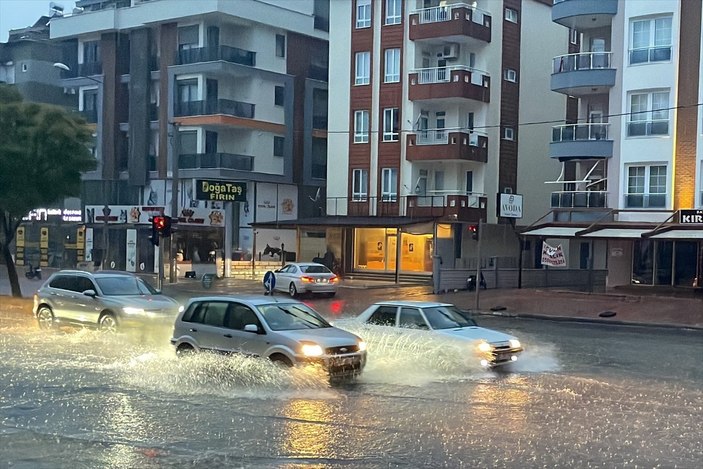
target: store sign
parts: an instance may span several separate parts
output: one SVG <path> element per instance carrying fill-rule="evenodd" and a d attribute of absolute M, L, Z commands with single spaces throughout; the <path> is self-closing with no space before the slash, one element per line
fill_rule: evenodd
<path fill-rule="evenodd" d="M 80 209 L 51 209 L 41 208 L 30 211 L 23 219 L 23 221 L 49 221 L 58 220 L 66 222 L 82 222 L 82 214 Z"/>
<path fill-rule="evenodd" d="M 90 224 L 110 223 L 111 224 L 149 224 L 151 217 L 164 214 L 164 206 L 143 206 L 111 205 L 107 206 L 101 205 L 90 205 L 85 207 L 85 223 Z"/>
<path fill-rule="evenodd" d="M 182 208 L 179 213 L 177 222 L 179 226 L 188 225 L 216 227 L 223 227 L 225 224 L 225 214 L 223 210 L 219 209 L 213 209 L 194 207 L 196 208 Z"/>
<path fill-rule="evenodd" d="M 522 218 L 523 214 L 523 196 L 520 194 L 504 193 L 500 193 L 498 203 L 500 217 L 509 218 Z"/>
<path fill-rule="evenodd" d="M 683 208 L 680 212 L 680 224 L 703 224 L 703 210 L 683 210 Z"/>
<path fill-rule="evenodd" d="M 240 182 L 231 182 L 212 180 L 195 180 L 196 190 L 196 200 L 211 201 L 236 202 L 246 202 L 246 183 Z"/>

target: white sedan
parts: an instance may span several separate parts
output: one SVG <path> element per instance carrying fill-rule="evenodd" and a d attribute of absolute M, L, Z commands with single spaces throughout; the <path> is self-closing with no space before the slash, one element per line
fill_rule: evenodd
<path fill-rule="evenodd" d="M 306 263 L 301 262 L 297 263 L 289 263 L 282 268 L 274 271 L 275 284 L 274 291 L 281 291 L 288 292 L 292 298 L 299 294 L 308 293 L 320 293 L 335 296 L 339 282 L 339 278 L 325 266 L 321 264 L 309 262 Z"/>
<path fill-rule="evenodd" d="M 497 331 L 481 327 L 465 312 L 460 310 L 456 306 L 446 303 L 415 301 L 388 301 L 373 304 L 358 316 L 357 320 L 365 324 L 403 328 L 409 330 L 426 330 L 441 336 L 449 337 L 472 343 L 482 366 L 487 367 L 493 367 L 516 361 L 523 348 L 520 342 L 516 337 Z"/>

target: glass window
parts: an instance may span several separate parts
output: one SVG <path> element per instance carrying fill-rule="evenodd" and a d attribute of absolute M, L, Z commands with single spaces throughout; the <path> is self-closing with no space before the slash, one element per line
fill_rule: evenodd
<path fill-rule="evenodd" d="M 517 74 L 516 70 L 512 69 L 505 69 L 504 72 L 504 78 L 506 81 L 515 82 L 517 81 Z"/>
<path fill-rule="evenodd" d="M 276 57 L 285 57 L 285 36 L 283 35 L 276 34 L 276 36 L 275 41 L 276 39 L 275 49 Z"/>
<path fill-rule="evenodd" d="M 366 201 L 368 194 L 368 171 L 365 169 L 354 169 L 352 175 L 352 201 Z"/>
<path fill-rule="evenodd" d="M 355 55 L 355 85 L 366 85 L 370 83 L 370 52 L 366 51 L 362 52 L 357 52 Z"/>
<path fill-rule="evenodd" d="M 517 23 L 518 21 L 518 14 L 516 10 L 509 8 L 505 8 L 505 20 L 506 20 L 510 22 Z"/>
<path fill-rule="evenodd" d="M 205 307 L 204 316 L 202 322 L 204 324 L 216 327 L 225 327 L 225 318 L 227 311 L 228 307 L 228 303 L 224 302 L 209 302 L 204 305 Z"/>
<path fill-rule="evenodd" d="M 504 130 L 503 134 L 503 138 L 506 140 L 514 140 L 514 129 L 511 127 L 505 127 Z"/>
<path fill-rule="evenodd" d="M 332 327 L 327 321 L 320 316 L 317 312 L 306 305 L 301 303 L 279 303 L 275 304 L 261 305 L 257 308 L 271 329 L 276 331 L 287 330 L 317 329 L 322 328 Z"/>
<path fill-rule="evenodd" d="M 449 306 L 436 306 L 438 307 L 424 308 L 423 311 L 425 316 L 433 329 L 448 329 L 452 328 L 476 326 L 477 325 L 475 321 L 467 316 L 468 313 L 463 313 L 455 307 Z"/>
<path fill-rule="evenodd" d="M 283 106 L 284 105 L 285 93 L 285 88 L 281 86 L 275 86 L 275 90 L 274 95 L 275 93 L 274 101 L 275 105 L 279 106 Z"/>
<path fill-rule="evenodd" d="M 397 168 L 383 168 L 382 173 L 382 201 L 387 202 L 397 202 Z"/>
<path fill-rule="evenodd" d="M 627 192 L 626 197 L 626 206 L 630 208 L 662 208 L 666 206 L 667 183 L 667 169 L 665 165 L 655 165 L 651 166 L 630 166 L 628 169 Z"/>
<path fill-rule="evenodd" d="M 367 321 L 368 324 L 371 324 L 383 326 L 395 326 L 396 319 L 397 307 L 389 306 L 379 306 L 373 314 L 372 314 Z"/>
<path fill-rule="evenodd" d="M 354 120 L 354 126 L 355 130 L 354 137 L 354 143 L 368 143 L 369 139 L 369 111 L 365 110 L 361 110 L 359 111 L 355 111 Z"/>
<path fill-rule="evenodd" d="M 386 12 L 385 25 L 401 24 L 402 10 L 401 11 L 402 4 L 402 0 L 386 0 Z"/>
<path fill-rule="evenodd" d="M 178 35 L 179 51 L 188 50 L 196 48 L 199 46 L 199 25 L 191 25 L 191 26 L 178 27 Z"/>
<path fill-rule="evenodd" d="M 630 41 L 631 45 L 630 51 L 630 64 L 636 64 L 652 62 L 667 61 L 671 60 L 672 42 L 672 16 L 632 21 L 630 31 L 631 37 Z"/>
<path fill-rule="evenodd" d="M 400 82 L 400 49 L 396 48 L 391 49 L 385 49 L 385 74 L 384 81 L 387 83 L 396 82 Z"/>
<path fill-rule="evenodd" d="M 356 28 L 365 28 L 370 27 L 371 23 L 371 0 L 356 0 Z"/>
<path fill-rule="evenodd" d="M 226 327 L 236 330 L 244 330 L 245 325 L 253 324 L 259 327 L 260 323 L 255 313 L 248 307 L 244 305 L 236 303 L 230 303 L 226 321 Z"/>
<path fill-rule="evenodd" d="M 403 307 L 400 312 L 399 319 L 399 327 L 418 329 L 429 329 L 429 328 L 419 309 L 413 308 Z"/>
<path fill-rule="evenodd" d="M 179 102 L 184 103 L 196 101 L 198 100 L 198 83 L 197 79 L 190 79 L 186 80 L 177 80 L 177 90 L 178 94 Z"/>
<path fill-rule="evenodd" d="M 649 93 L 638 93 L 630 95 L 630 112 L 627 132 L 630 137 L 636 136 L 669 135 L 669 91 L 658 91 Z"/>
<path fill-rule="evenodd" d="M 274 142 L 273 149 L 273 155 L 281 157 L 284 156 L 285 137 L 275 136 L 274 135 L 273 144 Z"/>
<path fill-rule="evenodd" d="M 399 135 L 399 114 L 397 108 L 389 108 L 384 110 L 384 120 L 383 141 L 386 142 L 394 141 L 398 141 Z"/>
<path fill-rule="evenodd" d="M 83 62 L 84 64 L 100 62 L 100 41 L 89 41 L 84 43 L 83 44 Z"/>

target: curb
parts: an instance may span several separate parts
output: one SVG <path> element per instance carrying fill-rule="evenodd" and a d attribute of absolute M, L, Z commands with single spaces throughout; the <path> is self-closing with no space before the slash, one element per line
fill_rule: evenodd
<path fill-rule="evenodd" d="M 544 320 L 549 320 L 561 322 L 574 322 L 598 324 L 607 324 L 634 327 L 643 327 L 698 331 L 703 332 L 703 326 L 691 325 L 684 325 L 660 323 L 653 323 L 629 321 L 600 319 L 596 318 L 576 317 L 553 315 L 549 315 L 529 313 L 511 313 L 487 311 L 479 311 L 474 314 L 486 316 L 513 318 L 535 319 Z"/>

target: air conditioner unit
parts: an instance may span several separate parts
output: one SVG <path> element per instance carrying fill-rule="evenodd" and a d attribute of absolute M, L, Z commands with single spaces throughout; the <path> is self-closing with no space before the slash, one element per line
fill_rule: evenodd
<path fill-rule="evenodd" d="M 460 47 L 458 43 L 453 43 L 444 46 L 442 53 L 442 58 L 448 60 L 453 60 L 458 59 L 460 51 Z"/>

